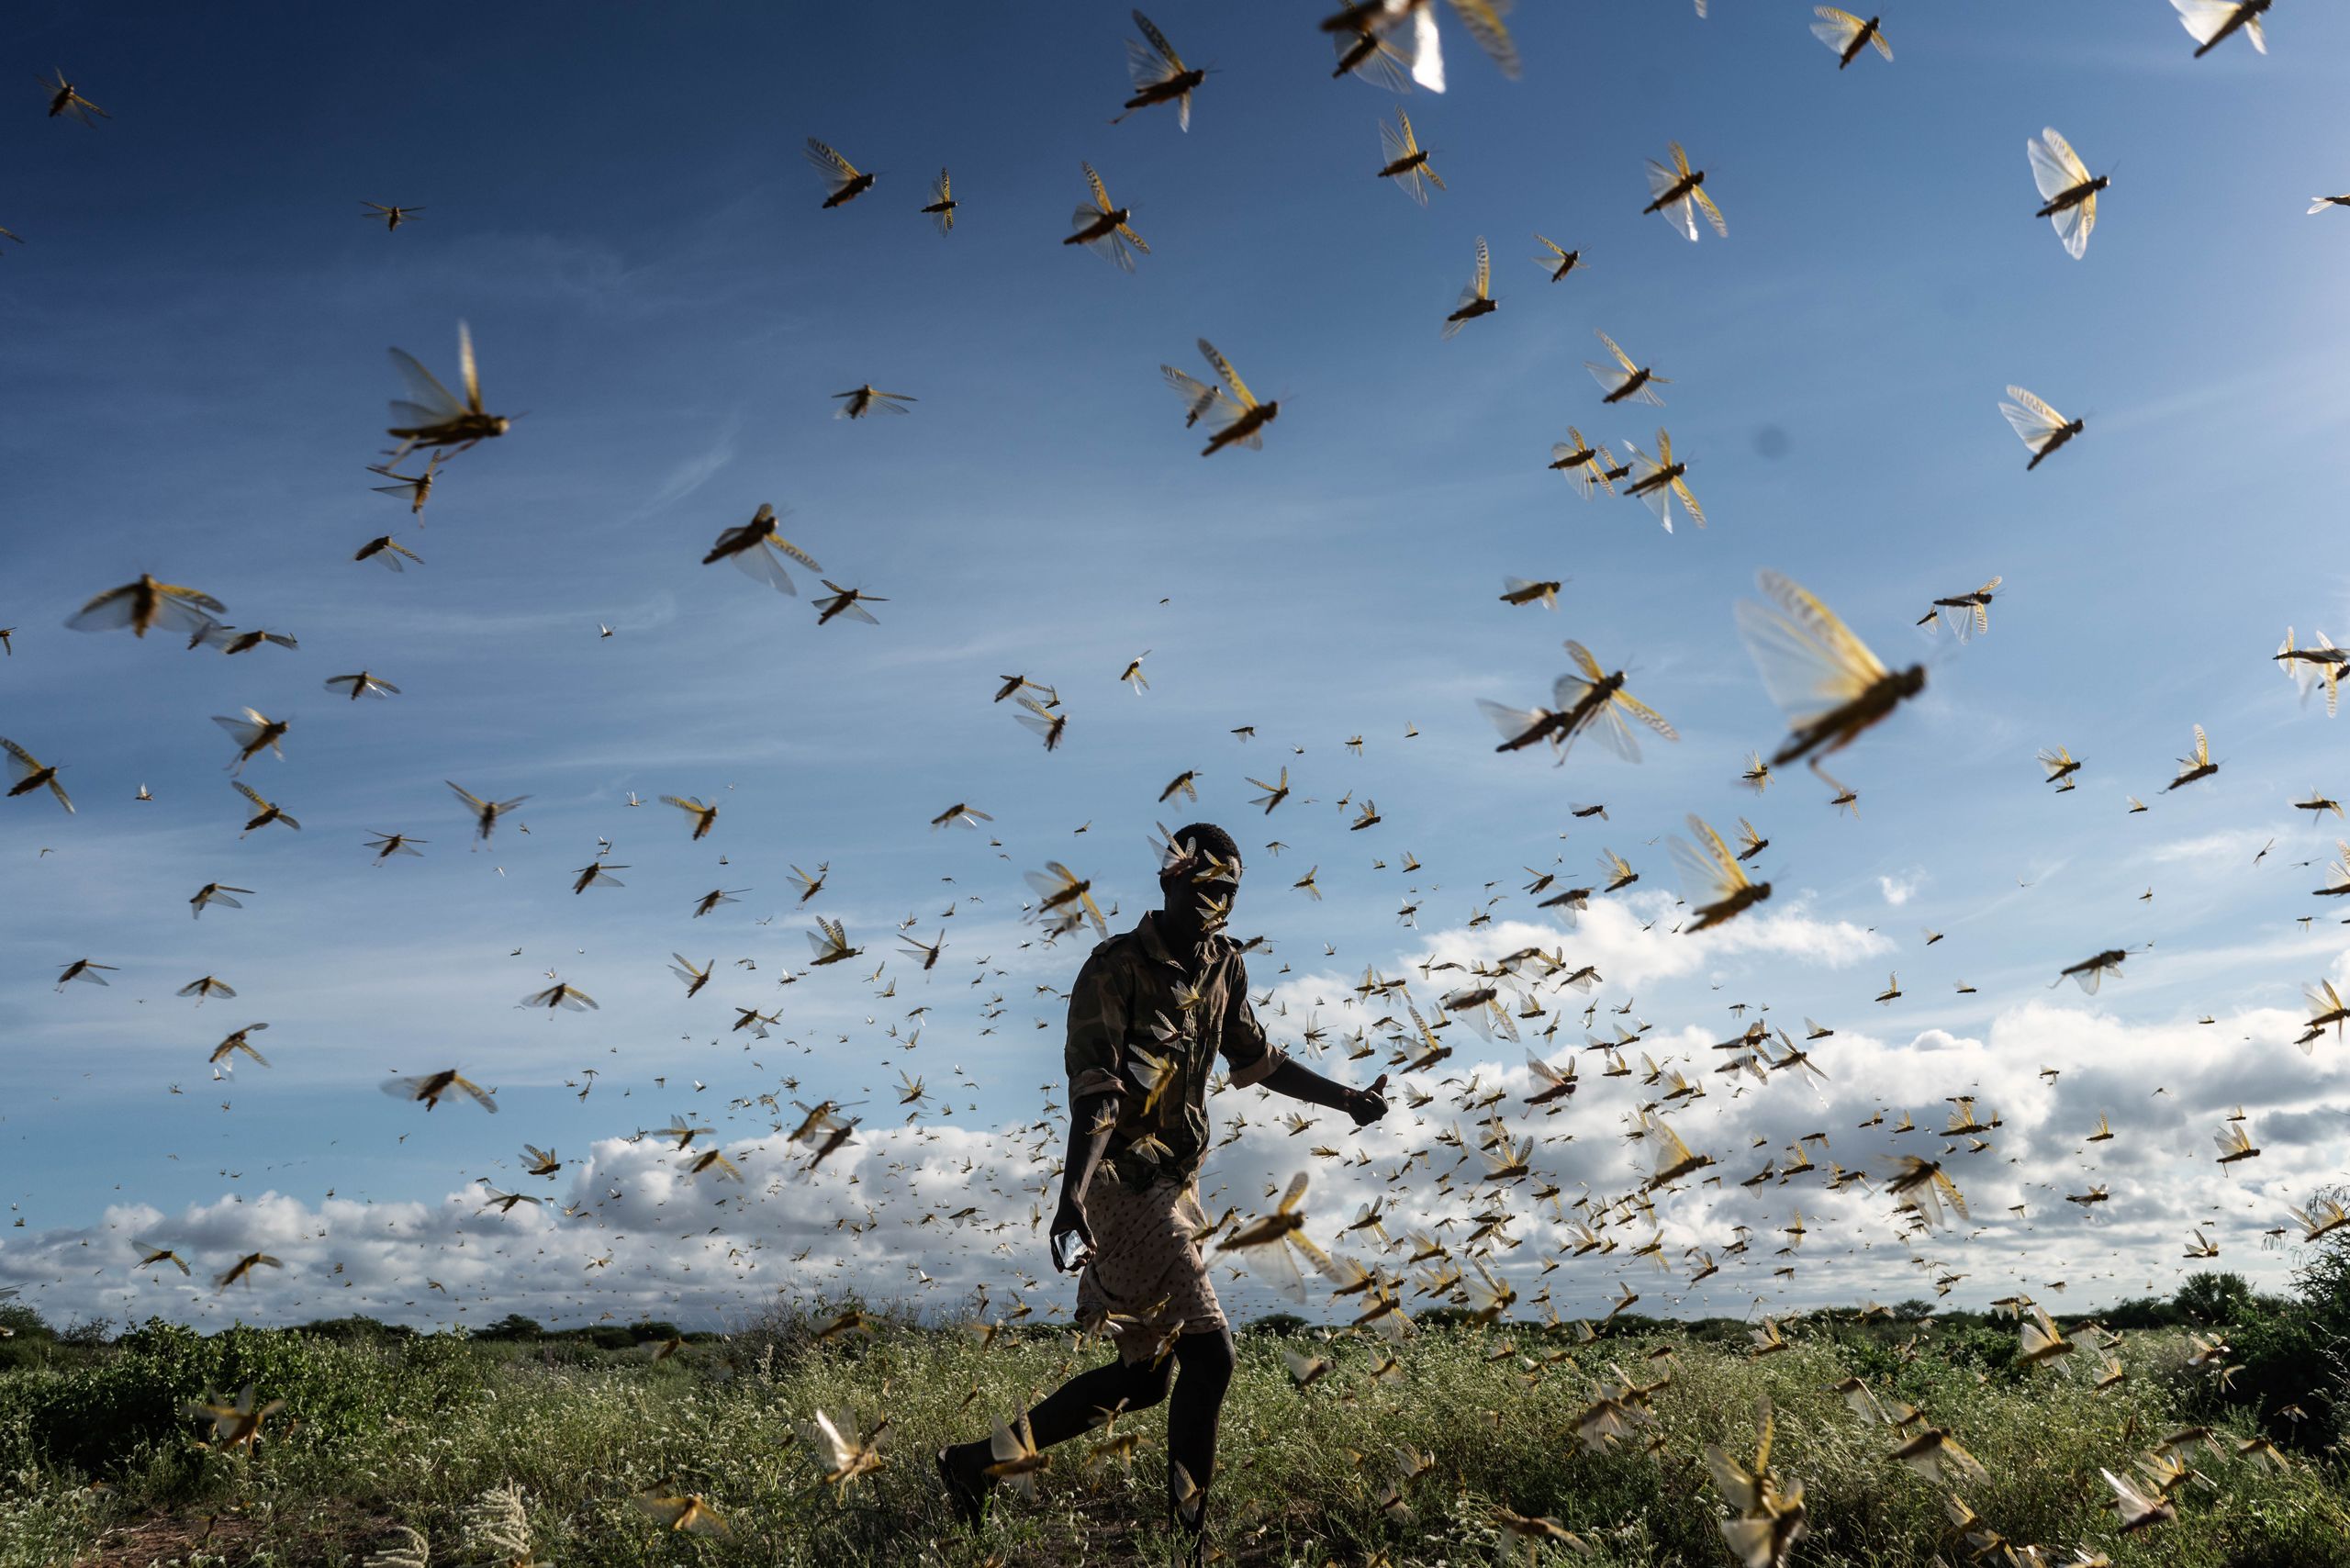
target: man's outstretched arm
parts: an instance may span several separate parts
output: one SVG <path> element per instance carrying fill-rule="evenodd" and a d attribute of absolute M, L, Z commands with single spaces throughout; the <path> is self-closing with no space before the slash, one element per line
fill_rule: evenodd
<path fill-rule="evenodd" d="M 1284 1096 L 1348 1114 L 1359 1127 L 1382 1118 L 1388 1107 L 1383 1093 L 1386 1079 L 1383 1073 L 1369 1087 L 1360 1090 L 1347 1087 L 1285 1057 L 1262 1081 L 1262 1086 Z"/>
<path fill-rule="evenodd" d="M 1234 1067 L 1232 1081 L 1237 1087 L 1257 1084 L 1290 1098 L 1347 1113 L 1359 1127 L 1381 1119 L 1387 1111 L 1384 1073 L 1365 1090 L 1351 1089 L 1304 1067 L 1272 1046 L 1257 1017 L 1248 995 L 1246 970 L 1237 964 L 1225 1030 L 1225 1054 Z"/>

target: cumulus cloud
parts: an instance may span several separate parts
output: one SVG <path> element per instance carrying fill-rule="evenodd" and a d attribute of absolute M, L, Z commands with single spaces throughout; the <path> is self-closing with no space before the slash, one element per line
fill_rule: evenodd
<path fill-rule="evenodd" d="M 1830 969 L 1841 969 L 1893 951 L 1889 938 L 1852 923 L 1818 917 L 1798 898 L 1740 918 L 1727 925 L 1692 935 L 1680 931 L 1678 900 L 1662 892 L 1595 899 L 1572 923 L 1548 924 L 1510 920 L 1429 934 L 1419 949 L 1407 953 L 1399 968 L 1449 962 L 1466 965 L 1487 963 L 1528 947 L 1564 954 L 1573 965 L 1594 965 L 1606 981 L 1634 988 L 1696 974 L 1729 958 L 1779 958 Z"/>
<path fill-rule="evenodd" d="M 2299 1013 L 2258 1006 L 2192 1020 L 2130 1020 L 2101 999 L 2042 994 L 1993 1012 L 1981 1030 L 1814 1031 L 1759 1007 L 1731 1011 L 1719 1027 L 1651 1028 L 1625 1005 L 1596 1009 L 1553 980 L 1534 988 L 1550 1015 L 1524 1020 L 1522 1044 L 1445 1027 L 1450 1058 L 1392 1082 L 1392 1116 L 1369 1130 L 1252 1087 L 1211 1102 L 1220 1136 L 1203 1184 L 1209 1212 L 1264 1210 L 1295 1170 L 1309 1170 L 1312 1233 L 1394 1273 L 1404 1268 L 1369 1229 L 1340 1233 L 1372 1204 L 1390 1239 L 1420 1233 L 1460 1250 L 1495 1214 L 1508 1218 L 1476 1244 L 1531 1309 L 1596 1317 L 1628 1289 L 1646 1311 L 1740 1314 L 1934 1294 L 1972 1305 L 2020 1288 L 2075 1306 L 2172 1288 L 2184 1271 L 2218 1265 L 2280 1287 L 2292 1259 L 2267 1236 L 2312 1190 L 2340 1178 L 2350 1082 L 2339 1050 L 2298 1051 Z M 955 1316 L 984 1287 L 995 1311 L 1018 1298 L 1046 1316 L 1069 1310 L 1074 1293 L 1046 1264 L 1041 1232 L 1065 1127 L 1057 1108 L 1027 1123 L 979 1126 L 952 1117 L 934 1089 L 931 1114 L 897 1125 L 867 1109 L 856 1138 L 815 1171 L 754 1099 L 710 1118 L 747 1180 L 736 1186 L 687 1175 L 685 1157 L 657 1133 L 597 1139 L 551 1183 L 500 1169 L 491 1181 L 544 1200 L 497 1213 L 484 1186 L 454 1184 L 435 1202 L 379 1204 L 268 1192 L 194 1199 L 176 1210 L 118 1204 L 96 1225 L 13 1232 L 0 1242 L 0 1277 L 51 1318 L 288 1321 L 354 1312 L 420 1325 L 480 1324 L 514 1310 L 562 1324 L 655 1317 L 699 1325 L 741 1323 L 771 1301 L 851 1293 Z M 1574 930 L 1511 920 L 1427 934 L 1382 968 L 1435 1017 L 1449 972 L 1536 946 L 1595 964 L 1666 1006 L 1709 994 L 1738 964 L 1831 970 L 1884 955 L 1884 937 L 1791 907 L 1695 938 L 1671 935 L 1671 900 L 1598 900 Z M 1358 1082 L 1392 1065 L 1393 1047 L 1347 974 L 1281 975 L 1264 1014 L 1292 1040 L 1311 1015 L 1322 1034 L 1300 1051 L 1325 1070 Z M 1965 1193 L 1971 1216 L 1920 1238 L 1908 1233 L 1882 1177 L 1900 1154 L 1939 1159 Z M 1712 1166 L 1668 1190 L 1646 1195 L 1636 1126 L 1651 1106 Z M 1494 1187 L 1481 1148 L 1497 1114 L 1514 1139 L 1532 1139 L 1531 1175 Z M 1214 1280 L 1237 1318 L 1290 1306 L 1254 1275 L 1219 1258 Z M 1756 1019 L 1772 1026 L 1771 1059 L 1801 1044 L 1820 1071 L 1740 1063 L 1740 1036 Z M 1537 1110 L 1528 1050 L 1579 1075 L 1572 1099 Z M 2260 1158 L 2221 1169 L 2210 1139 L 2239 1108 Z M 198 1270 L 138 1269 L 133 1238 L 178 1249 Z M 255 1249 L 284 1261 L 221 1292 L 209 1277 Z M 1599 1225 L 1611 1250 L 1571 1257 L 1578 1223 Z M 2183 1256 L 2195 1227 L 2222 1246 L 2217 1265 Z M 1623 1030 L 1625 1075 L 1612 1077 L 1602 1048 Z M 1724 1266 L 1711 1280 L 1685 1284 L 1700 1251 Z"/>
<path fill-rule="evenodd" d="M 484 1323 L 515 1310 L 554 1324 L 655 1317 L 700 1324 L 743 1322 L 772 1300 L 855 1291 L 869 1299 L 941 1307 L 989 1279 L 1002 1296 L 1013 1270 L 1001 1256 L 1031 1238 L 1030 1211 L 1043 1187 L 1037 1144 L 1011 1131 L 919 1126 L 863 1133 L 809 1175 L 805 1154 L 778 1135 L 722 1146 L 745 1176 L 740 1185 L 687 1174 L 688 1158 L 657 1136 L 601 1140 L 552 1182 L 516 1176 L 498 1188 L 539 1199 L 498 1213 L 480 1183 L 455 1189 L 434 1203 L 305 1202 L 274 1191 L 193 1203 L 173 1213 L 147 1204 L 114 1204 L 97 1225 L 20 1236 L 0 1249 L 0 1280 L 23 1286 L 27 1302 L 59 1322 L 95 1316 L 132 1322 L 154 1315 L 202 1324 L 295 1321 L 357 1313 L 419 1326 Z M 140 1270 L 138 1241 L 173 1249 L 195 1268 L 187 1278 L 168 1262 Z M 222 1290 L 215 1278 L 252 1251 L 280 1260 Z"/>

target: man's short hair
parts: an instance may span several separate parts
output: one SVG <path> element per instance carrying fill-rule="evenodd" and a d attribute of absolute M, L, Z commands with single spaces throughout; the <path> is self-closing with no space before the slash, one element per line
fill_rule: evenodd
<path fill-rule="evenodd" d="M 1190 824 L 1175 831 L 1171 835 L 1172 842 L 1179 846 L 1189 846 L 1224 861 L 1237 865 L 1241 858 L 1237 844 L 1225 830 L 1213 823 L 1202 822 Z"/>

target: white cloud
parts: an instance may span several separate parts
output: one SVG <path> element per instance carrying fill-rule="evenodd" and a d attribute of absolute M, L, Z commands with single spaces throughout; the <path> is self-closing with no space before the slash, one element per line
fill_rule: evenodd
<path fill-rule="evenodd" d="M 2217 831 L 2189 837 L 2167 840 L 2144 850 L 2144 858 L 2158 864 L 2188 864 L 2213 869 L 2247 866 L 2263 847 L 2280 837 L 2275 828 L 2253 827 Z"/>
<path fill-rule="evenodd" d="M 543 1199 L 503 1214 L 485 1209 L 482 1187 L 463 1186 L 432 1204 L 306 1203 L 279 1192 L 224 1196 L 168 1213 L 148 1204 L 112 1205 L 97 1226 L 21 1234 L 0 1248 L 0 1279 L 26 1285 L 25 1301 L 56 1321 L 96 1315 L 133 1322 L 151 1314 L 213 1326 L 237 1319 L 278 1322 L 358 1313 L 413 1324 L 481 1324 L 512 1310 L 562 1324 L 648 1316 L 699 1322 L 742 1321 L 776 1295 L 854 1288 L 872 1298 L 940 1306 L 986 1279 L 1006 1295 L 1008 1269 L 992 1253 L 1010 1238 L 1029 1238 L 1028 1208 L 1042 1182 L 1033 1138 L 948 1126 L 866 1131 L 808 1178 L 803 1157 L 779 1137 L 723 1146 L 746 1176 L 741 1185 L 686 1175 L 683 1158 L 659 1137 L 602 1139 L 554 1182 L 507 1174 L 498 1185 Z M 247 1282 L 216 1292 L 212 1276 L 253 1250 L 279 1258 L 283 1269 L 255 1268 Z M 168 1263 L 141 1272 L 132 1238 L 176 1249 L 196 1270 L 187 1280 Z M 954 1222 L 944 1216 L 975 1204 L 985 1215 Z M 793 1265 L 792 1255 L 811 1248 L 818 1260 Z"/>
<path fill-rule="evenodd" d="M 1692 975 L 1731 957 L 1784 958 L 1834 970 L 1892 952 L 1891 939 L 1852 923 L 1820 919 L 1800 900 L 1765 906 L 1711 931 L 1693 935 L 1676 929 L 1682 915 L 1677 901 L 1664 893 L 1637 892 L 1617 897 L 1596 897 L 1571 924 L 1507 920 L 1427 935 L 1422 947 L 1396 967 L 1412 968 L 1425 962 L 1487 963 L 1528 946 L 1563 954 L 1572 966 L 1594 965 L 1608 982 L 1632 988 Z"/>
<path fill-rule="evenodd" d="M 731 412 L 707 446 L 680 459 L 631 520 L 639 522 L 660 515 L 701 489 L 706 484 L 735 461 L 742 420 L 739 410 Z"/>
<path fill-rule="evenodd" d="M 1671 1272 L 1628 1256 L 1651 1232 L 1647 1216 L 1608 1228 L 1619 1250 L 1540 1268 L 1570 1238 L 1562 1210 L 1532 1200 L 1544 1185 L 1607 1211 L 1637 1193 L 1643 1172 L 1625 1133 L 1664 1085 L 1606 1077 L 1574 1025 L 1583 998 L 1563 992 L 1566 1028 L 1527 1043 L 1553 1063 L 1576 1058 L 1583 1087 L 1555 1115 L 1530 1110 L 1523 1048 L 1448 1029 L 1455 1054 L 1432 1072 L 1395 1082 L 1390 1120 L 1358 1135 L 1339 1116 L 1245 1090 L 1218 1098 L 1210 1115 L 1231 1140 L 1213 1153 L 1204 1183 L 1210 1212 L 1259 1210 L 1294 1170 L 1310 1170 L 1313 1229 L 1330 1238 L 1371 1200 L 1388 1204 L 1390 1236 L 1418 1228 L 1460 1246 L 1494 1193 L 1482 1183 L 1481 1118 L 1499 1111 L 1515 1137 L 1535 1138 L 1534 1177 L 1501 1193 L 1512 1215 L 1495 1267 L 1569 1316 L 1596 1316 L 1628 1282 L 1649 1309 L 1731 1313 L 1930 1294 L 1934 1278 L 1954 1275 L 1954 1305 L 2064 1282 L 2073 1305 L 2168 1289 L 2191 1267 L 2180 1245 L 2198 1226 L 2222 1246 L 2220 1265 L 2281 1286 L 2290 1254 L 2263 1245 L 2287 1207 L 2341 1173 L 2338 1152 L 2350 1124 L 2350 1058 L 2293 1049 L 2300 1014 L 2281 1007 L 2236 1010 L 2213 1023 L 2129 1021 L 2085 1001 L 2035 997 L 1997 1012 L 1980 1035 L 1930 1028 L 1901 1038 L 1846 1027 L 1805 1045 L 1827 1078 L 1720 1072 L 1738 1026 L 1646 1031 L 1627 1057 L 1685 1074 L 1703 1092 L 1665 1114 L 1719 1179 L 1655 1194 L 1652 1216 Z M 1038 1227 L 1062 1134 L 1058 1119 L 990 1127 L 936 1118 L 894 1126 L 869 1107 L 856 1140 L 808 1177 L 803 1155 L 773 1132 L 725 1140 L 748 1180 L 740 1187 L 688 1179 L 679 1156 L 655 1137 L 599 1138 L 552 1184 L 498 1169 L 491 1180 L 548 1199 L 505 1215 L 483 1211 L 481 1188 L 463 1185 L 427 1204 L 222 1194 L 176 1210 L 118 1204 L 96 1226 L 15 1232 L 0 1242 L 0 1277 L 50 1317 L 295 1320 L 354 1312 L 418 1324 L 481 1323 L 512 1310 L 562 1324 L 654 1316 L 700 1324 L 740 1322 L 774 1297 L 849 1290 L 952 1314 L 982 1284 L 999 1305 L 1019 1294 L 1042 1313 L 1068 1309 L 1071 1288 L 1046 1270 Z M 1565 942 L 1651 984 L 1688 983 L 1733 956 L 1831 965 L 1877 954 L 1879 938 L 1791 910 L 1754 925 L 1744 946 L 1666 935 L 1618 903 L 1603 902 Z M 1881 1187 L 1825 1188 L 1831 1163 L 1866 1175 L 1903 1151 L 1942 1159 L 1970 1200 L 1972 1221 L 1908 1245 Z M 1410 961 L 1484 960 L 1563 934 L 1526 922 L 1431 934 L 1423 951 L 1381 969 L 1432 996 Z M 1288 976 L 1276 990 L 1290 1036 L 1317 998 L 1335 1038 L 1354 1027 L 1350 977 Z M 2227 1170 L 2216 1165 L 2210 1138 L 2239 1104 L 2262 1157 Z M 1242 1319 L 1288 1304 L 1218 1266 L 1217 1287 Z M 133 1236 L 177 1247 L 199 1274 L 134 1270 Z M 285 1262 L 224 1294 L 206 1277 L 255 1249 Z M 1691 1248 L 1709 1249 L 1725 1270 L 1693 1291 L 1682 1283 Z M 1970 1095 L 1987 1133 L 1945 1134 L 1956 1095 Z M 1815 1170 L 1745 1185 L 1767 1166 L 1783 1167 L 1804 1138 Z M 1357 1082 L 1380 1070 L 1326 1050 L 1315 1065 Z M 2095 1211 L 2065 1203 L 2095 1182 L 2110 1194 Z M 1798 1211 L 1807 1239 L 1782 1254 Z M 1726 1253 L 1742 1225 L 1750 1239 L 1743 1258 Z M 2087 1143 L 2102 1114 L 2115 1137 Z M 1466 1150 L 1438 1138 L 1459 1127 Z"/>

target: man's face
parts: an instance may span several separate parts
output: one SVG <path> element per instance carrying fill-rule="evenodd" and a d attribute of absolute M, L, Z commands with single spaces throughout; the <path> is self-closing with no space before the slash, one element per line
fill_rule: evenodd
<path fill-rule="evenodd" d="M 1167 906 L 1170 911 L 1191 913 L 1204 934 L 1217 932 L 1228 922 L 1241 876 L 1241 866 L 1237 858 L 1223 859 L 1205 850 L 1194 849 L 1170 864 L 1160 876 Z"/>

